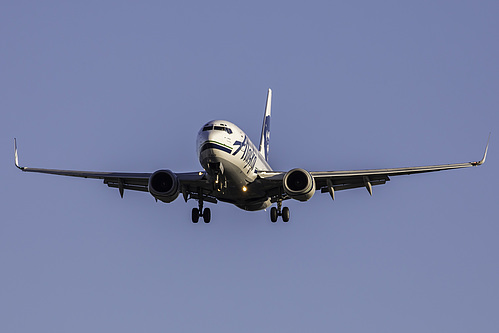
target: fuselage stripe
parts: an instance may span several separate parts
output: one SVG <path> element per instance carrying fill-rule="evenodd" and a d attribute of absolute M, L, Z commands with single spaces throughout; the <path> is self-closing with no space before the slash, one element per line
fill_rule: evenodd
<path fill-rule="evenodd" d="M 225 147 L 231 150 L 232 150 L 232 147 L 224 144 L 217 141 L 210 140 L 206 140 L 208 141 L 205 141 L 205 143 L 214 143 Z"/>
<path fill-rule="evenodd" d="M 222 144 L 211 141 L 212 142 L 208 141 L 204 143 L 201 148 L 201 152 L 207 149 L 217 149 L 225 152 L 230 154 L 232 151 L 232 149 L 231 148 L 227 148 L 227 146 L 222 145 Z"/>

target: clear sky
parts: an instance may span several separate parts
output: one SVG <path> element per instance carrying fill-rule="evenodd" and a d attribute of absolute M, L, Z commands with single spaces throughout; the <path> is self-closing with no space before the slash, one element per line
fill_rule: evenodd
<path fill-rule="evenodd" d="M 0 140 L 2 186 L 0 192 L 0 331 L 5 332 L 410 332 L 493 332 L 499 327 L 499 182 L 497 174 L 499 125 L 499 3 L 495 1 L 226 1 L 3 1 L 0 5 Z M 36 167 L 109 171 L 151 172 L 164 167 L 178 172 L 200 170 L 195 150 L 195 134 L 207 120 L 222 119 L 233 121 L 258 143 L 267 88 L 274 90 L 270 162 L 274 169 L 343 170 L 463 162 L 481 159 L 488 135 L 492 131 L 488 160 L 484 167 L 422 175 L 395 177 L 386 185 L 375 187 L 373 198 L 363 189 L 339 192 L 335 202 L 319 192 L 308 203 L 288 202 L 292 222 L 271 224 L 268 211 L 246 212 L 226 204 L 212 205 L 212 224 L 191 224 L 190 215 L 197 202 L 156 203 L 149 194 L 126 192 L 124 198 L 98 181 L 19 172 L 13 165 L 13 138 L 18 137 L 21 164 Z"/>

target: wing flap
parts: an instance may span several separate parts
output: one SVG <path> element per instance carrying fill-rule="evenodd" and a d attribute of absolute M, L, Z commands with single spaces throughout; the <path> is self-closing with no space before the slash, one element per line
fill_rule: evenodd
<path fill-rule="evenodd" d="M 331 182 L 335 191 L 338 191 L 350 189 L 366 187 L 366 180 L 362 177 L 351 177 L 353 178 L 337 179 L 332 179 L 328 178 Z M 386 184 L 385 183 L 390 180 L 388 176 L 378 177 L 373 176 L 369 178 L 369 183 L 373 186 Z M 320 180 L 316 180 L 316 187 L 321 190 L 321 193 L 329 193 L 328 187 L 327 180 L 322 179 Z"/>
<path fill-rule="evenodd" d="M 139 185 L 131 185 L 124 181 L 123 181 L 120 186 L 120 182 L 118 181 L 109 180 L 105 179 L 104 184 L 108 185 L 108 187 L 121 189 L 126 190 L 132 190 L 136 191 L 149 192 L 148 187 L 147 185 L 143 186 Z"/>

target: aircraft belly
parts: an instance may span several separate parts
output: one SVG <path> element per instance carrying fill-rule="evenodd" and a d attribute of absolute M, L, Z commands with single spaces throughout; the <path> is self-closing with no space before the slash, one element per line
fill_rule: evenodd
<path fill-rule="evenodd" d="M 265 209 L 271 206 L 272 204 L 271 200 L 272 199 L 268 198 L 264 201 L 252 202 L 240 203 L 236 204 L 237 207 L 244 210 L 249 211 L 256 211 Z"/>
<path fill-rule="evenodd" d="M 216 198 L 221 201 L 231 203 L 244 210 L 253 211 L 265 209 L 271 205 L 271 201 L 263 190 L 258 185 L 258 183 L 253 183 L 257 177 L 252 168 L 248 173 L 248 167 L 243 160 L 238 157 L 229 154 L 218 149 L 207 149 L 201 153 L 200 160 L 201 165 L 209 172 L 208 164 L 213 164 L 220 163 L 220 169 L 223 170 L 223 175 L 227 180 L 227 187 L 220 191 L 213 193 Z M 242 190 L 245 186 L 246 191 Z"/>

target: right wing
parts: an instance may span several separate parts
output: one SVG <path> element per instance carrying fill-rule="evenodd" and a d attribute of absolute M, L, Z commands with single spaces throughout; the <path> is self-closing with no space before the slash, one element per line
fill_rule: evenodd
<path fill-rule="evenodd" d="M 132 190 L 136 191 L 149 192 L 148 183 L 152 173 L 107 172 L 85 171 L 51 169 L 24 167 L 19 165 L 17 145 L 16 139 L 14 139 L 15 143 L 15 163 L 16 167 L 24 172 L 42 173 L 47 174 L 75 177 L 97 179 L 102 179 L 104 183 L 110 187 L 119 189 L 121 197 L 123 197 L 124 190 Z M 216 198 L 209 195 L 211 188 L 207 181 L 205 172 L 197 172 L 175 173 L 179 181 L 185 201 L 190 194 L 190 198 L 197 199 L 199 192 L 203 193 L 203 199 L 207 201 L 216 203 Z M 205 191 L 200 191 L 201 188 Z"/>

